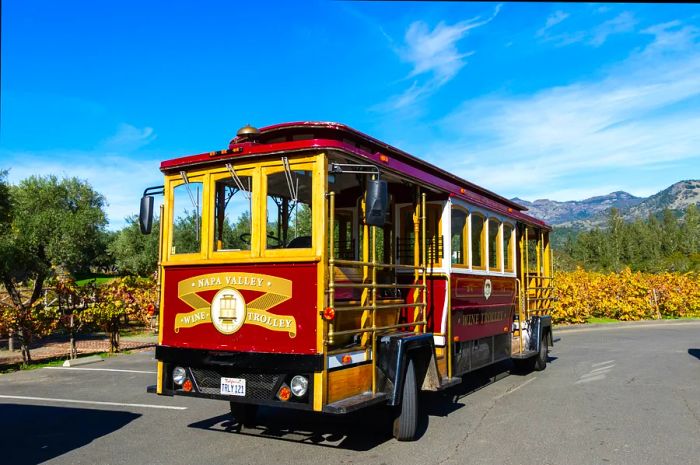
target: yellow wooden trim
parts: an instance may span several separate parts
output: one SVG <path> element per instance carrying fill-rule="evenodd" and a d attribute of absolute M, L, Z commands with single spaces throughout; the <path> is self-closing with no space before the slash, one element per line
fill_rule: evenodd
<path fill-rule="evenodd" d="M 162 394 L 163 390 L 163 362 L 159 361 L 157 363 L 157 376 L 156 393 L 158 394 Z"/>
<path fill-rule="evenodd" d="M 362 365 L 331 371 L 328 376 L 329 387 L 328 402 L 330 403 L 369 391 L 371 387 L 372 373 L 372 364 L 368 363 Z"/>
<path fill-rule="evenodd" d="M 305 256 L 268 257 L 253 257 L 239 258 L 235 260 L 234 264 L 279 263 L 301 263 L 320 262 L 322 258 L 320 256 L 310 255 Z M 198 259 L 190 260 L 185 263 L 182 261 L 176 261 L 164 262 L 162 266 L 180 266 L 184 264 L 201 265 L 232 264 L 232 260 L 223 258 L 213 258 L 209 259 Z"/>
<path fill-rule="evenodd" d="M 165 205 L 162 203 L 159 209 L 160 213 L 159 240 L 158 246 L 159 248 L 158 277 L 159 302 L 158 323 L 158 344 L 162 345 L 163 336 L 164 306 L 164 278 L 165 280 L 163 262 L 165 256 L 164 245 L 166 241 L 164 239 L 164 229 Z"/>
<path fill-rule="evenodd" d="M 314 203 L 312 213 L 312 220 L 315 224 L 315 234 L 312 234 L 316 255 L 320 256 L 321 260 L 317 267 L 317 285 L 316 332 L 316 352 L 324 355 L 324 342 L 326 321 L 322 318 L 321 313 L 325 307 L 327 283 L 326 273 L 328 260 L 328 250 L 326 246 L 328 242 L 328 230 L 326 210 L 325 193 L 328 189 L 327 160 L 325 154 L 320 154 L 317 158 L 316 169 L 313 175 L 313 190 L 317 193 L 314 197 Z M 323 371 L 314 373 L 313 411 L 321 411 L 326 401 L 326 391 L 327 373 L 325 369 Z"/>

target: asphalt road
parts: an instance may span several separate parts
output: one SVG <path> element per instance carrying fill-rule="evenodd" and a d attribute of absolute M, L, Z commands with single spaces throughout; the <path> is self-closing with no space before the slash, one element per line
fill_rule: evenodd
<path fill-rule="evenodd" d="M 546 371 L 522 375 L 510 374 L 508 363 L 481 372 L 450 393 L 427 396 L 423 401 L 428 413 L 422 437 L 415 443 L 400 443 L 390 438 L 388 417 L 382 408 L 341 417 L 262 408 L 256 428 L 234 431 L 227 418 L 228 403 L 198 399 L 159 397 L 145 392 L 146 385 L 154 383 L 152 352 L 122 356 L 78 369 L 39 369 L 0 376 L 0 464 L 42 463 L 69 464 L 280 464 L 301 463 L 324 464 L 668 464 L 700 464 L 700 322 L 678 322 L 659 325 L 591 328 L 558 332 L 559 338 Z"/>

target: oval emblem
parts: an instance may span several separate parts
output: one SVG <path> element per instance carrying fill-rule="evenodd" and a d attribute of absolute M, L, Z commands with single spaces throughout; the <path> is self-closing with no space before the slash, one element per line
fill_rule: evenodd
<path fill-rule="evenodd" d="M 484 283 L 484 296 L 487 301 L 491 295 L 492 291 L 492 284 L 490 280 L 491 279 L 486 279 Z"/>
<path fill-rule="evenodd" d="M 245 321 L 246 315 L 246 303 L 239 291 L 233 288 L 224 288 L 217 292 L 212 301 L 211 308 L 211 320 L 216 329 L 223 334 L 232 334 L 239 330 Z"/>

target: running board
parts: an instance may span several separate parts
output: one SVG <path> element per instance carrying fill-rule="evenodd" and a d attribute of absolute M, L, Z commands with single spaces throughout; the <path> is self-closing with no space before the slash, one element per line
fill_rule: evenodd
<path fill-rule="evenodd" d="M 337 401 L 327 405 L 323 409 L 324 412 L 335 414 L 345 414 L 371 405 L 383 403 L 388 400 L 388 395 L 383 392 L 374 393 L 368 392 Z"/>
<path fill-rule="evenodd" d="M 458 385 L 464 380 L 460 377 L 455 377 L 449 378 L 445 377 L 441 379 L 441 383 L 439 389 L 437 390 L 442 390 Z"/>
<path fill-rule="evenodd" d="M 525 351 L 511 355 L 511 359 L 528 359 L 537 355 L 539 351 L 535 351 L 529 350 L 531 351 Z"/>

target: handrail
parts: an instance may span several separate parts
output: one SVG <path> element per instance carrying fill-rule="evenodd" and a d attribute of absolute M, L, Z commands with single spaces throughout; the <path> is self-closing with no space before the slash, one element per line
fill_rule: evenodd
<path fill-rule="evenodd" d="M 398 283 L 394 284 L 383 284 L 361 283 L 337 283 L 337 282 L 332 285 L 336 288 L 370 288 L 374 289 L 397 288 L 421 288 L 424 286 L 421 284 L 402 284 Z"/>
<path fill-rule="evenodd" d="M 420 266 L 417 267 L 413 265 L 400 264 L 376 263 L 376 268 L 381 269 L 402 269 L 413 270 L 417 269 L 422 270 L 426 267 Z M 336 265 L 363 266 L 372 266 L 372 262 L 357 261 L 353 260 L 341 259 L 334 259 L 333 263 Z"/>
<path fill-rule="evenodd" d="M 377 371 L 376 367 L 377 335 L 386 331 L 401 328 L 412 328 L 416 332 L 425 332 L 427 300 L 426 231 L 426 193 L 421 193 L 414 217 L 414 226 L 415 236 L 421 235 L 420 248 L 417 240 L 414 244 L 414 264 L 378 263 L 376 251 L 377 239 L 377 226 L 364 225 L 362 249 L 362 260 L 335 259 L 335 192 L 328 192 L 329 221 L 328 238 L 330 244 L 328 258 L 328 307 L 332 313 L 341 312 L 362 311 L 359 328 L 336 331 L 333 318 L 326 320 L 326 337 L 324 341 L 326 352 L 336 336 L 363 334 L 360 345 L 367 350 L 367 343 L 371 352 L 372 370 L 372 393 L 377 391 Z M 377 310 L 406 309 L 413 308 L 413 321 L 381 326 L 377 326 Z M 408 270 L 414 273 L 414 282 L 404 284 L 397 282 L 396 272 L 393 283 L 377 283 L 377 273 L 378 269 L 399 270 Z M 398 303 L 381 303 L 377 289 L 403 289 L 413 289 L 412 297 Z M 362 268 L 362 282 L 336 282 L 335 267 L 342 265 Z M 340 288 L 361 289 L 360 305 L 336 305 L 335 290 Z"/>
<path fill-rule="evenodd" d="M 379 309 L 390 309 L 397 308 L 397 309 L 409 307 L 415 307 L 424 308 L 427 304 L 419 303 L 410 304 L 402 303 L 395 304 L 382 304 L 374 306 L 371 305 L 367 306 L 338 306 L 334 307 L 335 312 L 342 311 L 351 311 L 366 310 L 370 310 L 374 308 Z M 336 331 L 334 334 L 338 334 Z"/>
<path fill-rule="evenodd" d="M 422 326 L 427 325 L 427 321 L 422 320 L 422 321 L 409 322 L 377 327 L 362 328 L 358 329 L 338 331 L 333 334 L 337 335 L 343 335 L 358 334 L 370 332 L 382 331 L 404 327 L 415 326 Z"/>

